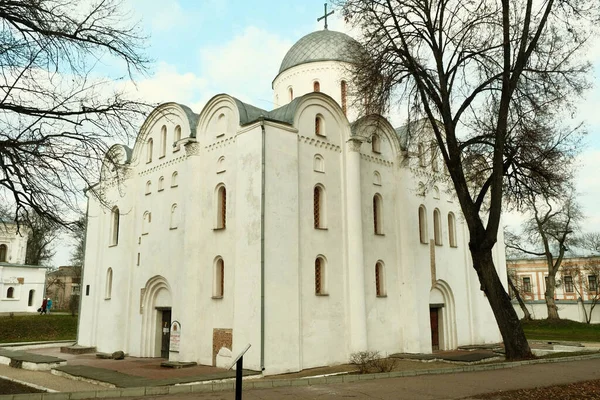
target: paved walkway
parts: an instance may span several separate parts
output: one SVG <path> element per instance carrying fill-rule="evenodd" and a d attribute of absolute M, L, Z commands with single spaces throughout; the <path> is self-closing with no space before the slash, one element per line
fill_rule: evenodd
<path fill-rule="evenodd" d="M 290 400 L 317 399 L 322 400 L 348 398 L 355 400 L 369 399 L 392 400 L 400 399 L 415 400 L 459 399 L 476 400 L 486 393 L 572 383 L 589 380 L 600 379 L 600 358 L 580 361 L 526 365 L 513 368 L 474 372 L 369 380 L 361 380 L 344 384 L 308 385 L 308 379 L 303 386 L 279 387 L 264 389 L 244 390 L 243 399 L 248 400 Z M 160 398 L 166 400 L 229 400 L 234 398 L 233 391 L 215 392 L 201 392 L 206 385 L 189 386 L 189 393 L 171 394 Z M 132 398 L 157 398 L 148 392 L 145 396 L 138 396 Z"/>

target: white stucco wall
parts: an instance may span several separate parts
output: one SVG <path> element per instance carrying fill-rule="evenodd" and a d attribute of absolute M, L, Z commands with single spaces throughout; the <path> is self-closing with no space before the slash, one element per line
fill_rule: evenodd
<path fill-rule="evenodd" d="M 5 312 L 35 312 L 42 305 L 44 291 L 46 267 L 10 265 L 0 263 L 0 313 Z M 7 298 L 10 287 L 12 290 L 12 298 Z M 29 302 L 30 298 L 31 291 L 31 303 Z"/>

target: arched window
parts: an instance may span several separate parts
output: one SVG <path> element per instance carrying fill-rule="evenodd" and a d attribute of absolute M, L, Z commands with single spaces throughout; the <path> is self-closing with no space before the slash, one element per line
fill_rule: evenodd
<path fill-rule="evenodd" d="M 148 211 L 147 211 L 143 214 L 142 229 L 142 233 L 143 235 L 148 234 L 149 230 L 149 225 L 151 222 L 151 213 Z"/>
<path fill-rule="evenodd" d="M 314 229 L 326 229 L 326 214 L 325 209 L 326 203 L 325 192 L 324 187 L 320 185 L 316 185 L 313 190 L 313 205 Z"/>
<path fill-rule="evenodd" d="M 439 171 L 439 166 L 437 154 L 437 143 L 434 141 L 432 141 L 430 150 L 432 169 L 435 173 Z"/>
<path fill-rule="evenodd" d="M 313 167 L 315 172 L 319 172 L 324 173 L 324 161 L 323 157 L 319 154 L 316 154 L 314 157 L 314 163 Z"/>
<path fill-rule="evenodd" d="M 383 229 L 382 206 L 382 198 L 380 194 L 375 194 L 373 198 L 373 207 L 374 229 L 374 233 L 377 235 L 383 235 Z"/>
<path fill-rule="evenodd" d="M 317 81 L 316 80 L 313 84 L 313 91 L 316 92 L 320 92 L 320 83 Z"/>
<path fill-rule="evenodd" d="M 151 182 L 150 180 L 146 182 L 146 187 L 145 194 L 147 195 L 151 194 Z"/>
<path fill-rule="evenodd" d="M 110 245 L 118 245 L 119 235 L 120 213 L 118 207 L 114 207 L 111 212 L 111 222 L 110 241 Z"/>
<path fill-rule="evenodd" d="M 376 134 L 372 135 L 372 140 L 371 145 L 372 143 L 372 152 L 379 154 L 381 153 L 381 146 L 380 139 Z"/>
<path fill-rule="evenodd" d="M 112 287 L 113 276 L 113 272 L 112 268 L 108 268 L 106 277 L 105 296 L 105 300 L 111 299 Z"/>
<path fill-rule="evenodd" d="M 341 94 L 341 105 L 344 115 L 346 115 L 347 111 L 347 85 L 346 81 L 342 80 L 340 84 Z"/>
<path fill-rule="evenodd" d="M 438 187 L 436 186 L 434 186 L 433 191 L 433 197 L 434 199 L 438 199 L 439 201 L 440 197 L 440 191 Z"/>
<path fill-rule="evenodd" d="M 6 295 L 6 298 L 10 299 L 14 298 L 14 288 L 12 287 L 8 287 Z"/>
<path fill-rule="evenodd" d="M 28 299 L 28 306 L 30 307 L 34 305 L 34 300 L 35 290 L 29 290 Z"/>
<path fill-rule="evenodd" d="M 181 127 L 182 126 L 178 125 L 175 127 L 174 134 L 174 141 L 173 152 L 175 152 L 179 150 L 180 148 L 180 146 L 178 142 L 181 140 Z"/>
<path fill-rule="evenodd" d="M 171 187 L 177 187 L 178 185 L 178 172 L 176 171 L 174 172 L 173 173 L 171 179 Z"/>
<path fill-rule="evenodd" d="M 153 149 L 153 139 L 150 138 L 147 143 L 147 163 L 149 163 L 152 161 Z"/>
<path fill-rule="evenodd" d="M 161 176 L 158 181 L 158 186 L 157 191 L 163 191 L 164 189 L 164 178 L 165 177 Z"/>
<path fill-rule="evenodd" d="M 424 145 L 421 143 L 419 143 L 418 146 L 418 152 L 419 166 L 424 167 L 425 167 L 426 163 L 425 158 L 425 152 Z"/>
<path fill-rule="evenodd" d="M 217 137 L 219 137 L 224 136 L 227 130 L 227 119 L 226 114 L 222 113 L 218 116 L 217 121 Z"/>
<path fill-rule="evenodd" d="M 378 261 L 375 266 L 375 274 L 376 296 L 379 297 L 383 297 L 386 295 L 385 284 L 385 275 L 384 266 L 382 262 Z"/>
<path fill-rule="evenodd" d="M 226 216 L 227 198 L 226 189 L 224 185 L 217 186 L 217 204 L 216 215 L 217 219 L 216 224 L 216 229 L 226 229 Z"/>
<path fill-rule="evenodd" d="M 1 244 L 0 247 L 0 262 L 7 262 L 7 245 L 3 244 Z"/>
<path fill-rule="evenodd" d="M 448 225 L 449 239 L 449 243 L 450 247 L 457 247 L 456 232 L 456 224 L 455 217 L 453 213 L 449 213 L 448 216 Z"/>
<path fill-rule="evenodd" d="M 315 134 L 319 136 L 326 136 L 323 116 L 319 114 L 317 114 L 315 118 Z"/>
<path fill-rule="evenodd" d="M 381 186 L 381 176 L 379 172 L 378 171 L 374 171 L 373 176 L 373 184 L 377 186 Z"/>
<path fill-rule="evenodd" d="M 425 206 L 421 205 L 419 208 L 419 215 L 418 213 L 419 221 L 419 232 L 420 242 L 425 244 L 428 243 L 427 232 L 427 222 L 426 211 Z"/>
<path fill-rule="evenodd" d="M 434 211 L 433 215 L 434 223 L 434 236 L 435 244 L 440 246 L 444 243 L 442 242 L 441 223 L 441 216 L 440 211 L 436 208 Z"/>
<path fill-rule="evenodd" d="M 178 208 L 177 204 L 173 204 L 171 208 L 170 219 L 170 229 L 176 229 L 178 226 Z"/>
<path fill-rule="evenodd" d="M 167 136 L 167 130 L 166 126 L 163 125 L 161 129 L 161 132 L 160 153 L 159 157 L 163 158 L 166 154 Z"/>
<path fill-rule="evenodd" d="M 315 295 L 322 295 L 326 294 L 326 263 L 323 257 L 320 256 L 315 259 Z"/>
<path fill-rule="evenodd" d="M 225 158 L 226 157 L 222 156 L 217 160 L 217 173 L 225 172 L 226 168 L 225 167 Z"/>
<path fill-rule="evenodd" d="M 289 94 L 289 99 L 291 102 L 294 98 L 293 88 L 291 87 L 290 86 L 288 90 Z"/>
<path fill-rule="evenodd" d="M 214 267 L 214 272 L 213 293 L 213 297 L 218 298 L 222 298 L 224 294 L 224 263 L 223 259 L 219 257 L 216 261 Z"/>

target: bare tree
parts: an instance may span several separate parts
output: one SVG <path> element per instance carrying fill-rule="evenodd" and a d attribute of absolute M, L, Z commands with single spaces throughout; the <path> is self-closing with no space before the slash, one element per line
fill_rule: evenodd
<path fill-rule="evenodd" d="M 25 263 L 29 265 L 46 265 L 56 253 L 55 243 L 61 232 L 60 226 L 44 217 L 34 213 L 30 213 L 28 220 L 25 224 L 28 228 L 29 234 L 27 242 L 26 255 Z"/>
<path fill-rule="evenodd" d="M 600 252 L 600 232 L 589 232 L 581 235 L 578 239 L 578 245 L 584 248 L 595 251 Z"/>
<path fill-rule="evenodd" d="M 353 52 L 356 56 L 353 82 L 368 111 L 386 113 L 395 98 L 407 104 L 411 121 L 424 118 L 428 121 L 456 192 L 470 235 L 469 247 L 475 269 L 494 314 L 504 341 L 507 359 L 531 357 L 531 352 L 518 318 L 494 265 L 491 251 L 496 244 L 502 209 L 506 200 L 520 204 L 523 190 L 539 194 L 555 194 L 570 177 L 570 166 L 576 143 L 577 130 L 557 123 L 556 113 L 572 110 L 573 102 L 587 86 L 588 65 L 580 55 L 594 28 L 588 19 L 597 18 L 599 3 L 595 0 L 551 0 L 539 2 L 532 0 L 338 0 L 346 19 L 361 31 L 362 50 Z"/>
<path fill-rule="evenodd" d="M 1 0 L 0 5 L 0 69 L 0 174 L 0 203 L 7 204 L 12 218 L 19 223 L 28 218 L 31 211 L 59 225 L 69 225 L 70 221 L 65 215 L 73 215 L 72 210 L 79 211 L 80 191 L 98 180 L 99 169 L 109 144 L 118 137 L 126 141 L 135 130 L 140 116 L 146 109 L 142 103 L 127 98 L 115 84 L 145 71 L 148 61 L 143 54 L 143 37 L 120 0 L 99 0 L 91 2 L 79 0 Z M 122 71 L 117 75 L 105 77 L 98 73 L 103 63 L 108 63 Z"/>
<path fill-rule="evenodd" d="M 522 296 L 524 292 L 523 288 L 519 281 L 518 276 L 515 269 L 511 269 L 509 264 L 507 274 L 507 278 L 510 290 L 508 294 L 516 298 L 519 305 L 524 314 L 523 319 L 528 321 L 532 320 L 531 313 L 527 308 Z"/>
<path fill-rule="evenodd" d="M 85 239 L 87 223 L 87 219 L 86 216 L 82 216 L 76 221 L 72 230 L 71 231 L 71 236 L 75 243 L 71 255 L 70 262 L 72 266 L 83 267 L 85 255 Z"/>
<path fill-rule="evenodd" d="M 574 194 L 556 202 L 552 202 L 548 198 L 541 202 L 530 196 L 525 202 L 530 217 L 524 222 L 521 234 L 517 235 L 513 234 L 506 237 L 506 246 L 527 255 L 545 258 L 548 274 L 546 284 L 545 297 L 548 313 L 548 319 L 553 320 L 559 319 L 558 308 L 555 301 L 556 276 L 562 264 L 565 254 L 569 247 L 576 243 L 576 233 L 578 229 L 578 224 L 583 217 L 579 207 L 574 199 Z"/>
<path fill-rule="evenodd" d="M 597 258 L 584 259 L 580 262 L 566 262 L 562 269 L 562 276 L 571 276 L 574 282 L 573 287 L 578 296 L 578 301 L 580 301 L 584 314 L 587 323 L 590 324 L 595 307 L 600 301 L 600 291 L 598 287 L 598 281 L 600 278 L 600 260 Z M 586 300 L 589 305 L 589 309 L 586 308 Z"/>

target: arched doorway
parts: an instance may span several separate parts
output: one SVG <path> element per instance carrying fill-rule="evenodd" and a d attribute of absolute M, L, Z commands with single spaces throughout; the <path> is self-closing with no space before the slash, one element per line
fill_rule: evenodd
<path fill-rule="evenodd" d="M 169 285 L 165 278 L 157 275 L 148 280 L 143 290 L 142 299 L 142 308 L 141 357 L 159 357 L 168 358 L 169 334 L 171 319 L 171 290 Z"/>
<path fill-rule="evenodd" d="M 457 345 L 455 306 L 454 298 L 450 287 L 444 280 L 437 280 L 430 291 L 429 302 L 430 316 L 431 336 L 432 350 L 448 350 L 455 349 Z"/>

